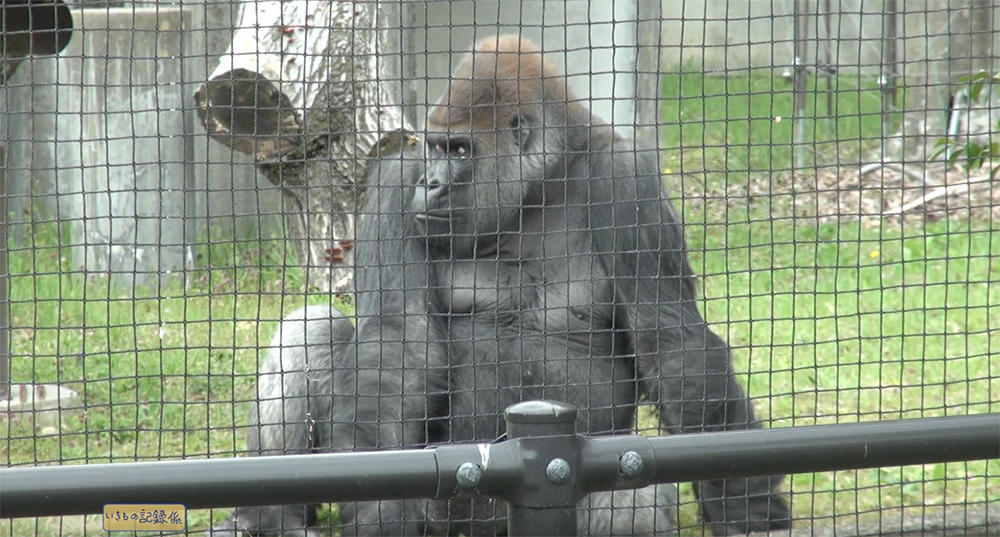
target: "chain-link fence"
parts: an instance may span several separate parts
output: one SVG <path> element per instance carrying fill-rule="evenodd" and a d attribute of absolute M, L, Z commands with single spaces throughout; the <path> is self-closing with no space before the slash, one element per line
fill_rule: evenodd
<path fill-rule="evenodd" d="M 381 535 L 714 534 L 769 530 L 774 535 L 995 535 L 1000 531 L 1000 285 L 1000 192 L 999 3 L 981 0 L 893 0 L 421 2 L 78 2 L 14 0 L 2 3 L 0 63 L 0 238 L 0 455 L 0 536 L 79 536 L 121 527 L 124 503 L 173 513 L 165 504 L 188 504 L 182 529 L 193 534 Z"/>

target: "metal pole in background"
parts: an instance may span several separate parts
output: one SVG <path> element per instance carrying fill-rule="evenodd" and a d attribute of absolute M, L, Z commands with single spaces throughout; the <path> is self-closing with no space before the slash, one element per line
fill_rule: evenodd
<path fill-rule="evenodd" d="M 881 107 L 882 160 L 887 161 L 889 153 L 889 138 L 891 134 L 892 124 L 892 114 L 897 111 L 897 21 L 898 7 L 897 0 L 886 0 L 882 17 L 883 29 L 882 54 L 882 64 L 879 82 L 882 94 Z"/>
<path fill-rule="evenodd" d="M 806 0 L 794 0 L 793 5 L 793 25 L 794 29 L 793 44 L 793 77 L 794 86 L 793 123 L 794 127 L 792 151 L 794 156 L 794 166 L 797 171 L 805 167 L 805 128 L 806 92 L 806 77 L 808 70 L 805 64 L 805 55 L 807 51 L 808 25 L 808 14 Z"/>
<path fill-rule="evenodd" d="M 897 107 L 897 85 L 898 81 L 897 64 L 897 47 L 898 27 L 897 23 L 898 9 L 897 0 L 886 0 L 883 15 L 883 54 L 882 77 L 883 105 L 883 111 L 887 112 L 894 111 Z"/>
<path fill-rule="evenodd" d="M 840 58 L 834 58 L 834 35 L 832 29 L 832 7 L 831 0 L 824 0 L 823 19 L 825 36 L 824 47 L 824 64 L 822 68 L 827 84 L 825 97 L 827 114 L 825 120 L 828 135 L 836 136 L 836 108 L 834 96 L 837 90 L 837 82 L 836 78 L 838 73 L 837 66 Z M 820 43 L 817 39 L 817 48 Z"/>
<path fill-rule="evenodd" d="M 10 350 L 9 289 L 8 244 L 7 233 L 7 204 L 5 148 L 0 140 L 0 401 L 10 398 L 10 363 L 9 358 Z"/>

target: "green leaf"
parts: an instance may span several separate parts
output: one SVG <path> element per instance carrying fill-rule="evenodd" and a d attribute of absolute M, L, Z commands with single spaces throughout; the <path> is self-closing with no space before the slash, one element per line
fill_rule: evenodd
<path fill-rule="evenodd" d="M 965 148 L 960 147 L 955 149 L 948 159 L 948 165 L 951 166 L 955 165 L 958 160 L 965 152 Z"/>
<path fill-rule="evenodd" d="M 981 98 L 983 89 L 988 85 L 997 84 L 1000 80 L 1000 74 L 990 75 L 986 71 L 982 71 L 961 77 L 957 80 L 960 84 L 969 84 L 969 97 L 972 102 L 978 102 Z"/>
<path fill-rule="evenodd" d="M 976 82 L 971 85 L 969 93 L 970 101 L 973 102 L 979 102 L 980 98 L 984 84 L 985 83 L 981 82 Z"/>
<path fill-rule="evenodd" d="M 958 80 L 959 83 L 966 84 L 974 82 L 978 80 L 982 80 L 990 77 L 985 70 L 980 70 L 978 72 L 962 76 Z"/>
<path fill-rule="evenodd" d="M 938 139 L 934 145 L 936 149 L 929 155 L 928 160 L 936 160 L 946 153 L 950 147 L 954 145 L 952 141 L 947 138 L 942 137 Z"/>
<path fill-rule="evenodd" d="M 977 81 L 971 86 L 970 91 L 970 98 L 971 102 L 976 103 L 980 102 L 982 94 L 983 89 L 985 88 L 988 81 Z"/>

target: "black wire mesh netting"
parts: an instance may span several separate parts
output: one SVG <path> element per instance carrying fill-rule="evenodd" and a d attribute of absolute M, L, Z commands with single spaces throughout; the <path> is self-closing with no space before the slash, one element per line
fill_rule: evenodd
<path fill-rule="evenodd" d="M 10 468 L 326 453 L 480 443 L 482 464 L 459 467 L 458 486 L 475 490 L 493 446 L 522 433 L 505 429 L 504 410 L 513 403 L 545 399 L 573 404 L 580 434 L 657 436 L 995 414 L 1000 412 L 1000 285 L 1000 120 L 1000 58 L 996 46 L 1000 4 L 984 0 L 784 1 L 306 2 L 23 2 L 3 2 L 0 50 L 0 271 L 0 460 Z M 776 535 L 997 535 L 1000 526 L 1000 438 L 990 459 L 767 476 L 666 483 L 591 494 L 569 511 L 584 535 L 704 535 L 769 530 Z M 493 535 L 507 532 L 507 508 L 497 498 L 465 493 L 454 498 L 188 510 L 185 527 L 190 534 L 385 535 Z M 104 535 L 104 514 L 0 518 L 0 537 Z M 548 484 L 575 483 L 579 461 L 567 451 L 542 468 Z M 643 472 L 639 454 L 621 457 L 621 475 Z M 305 484 L 309 471 L 287 477 Z M 232 475 L 235 488 L 255 488 Z"/>

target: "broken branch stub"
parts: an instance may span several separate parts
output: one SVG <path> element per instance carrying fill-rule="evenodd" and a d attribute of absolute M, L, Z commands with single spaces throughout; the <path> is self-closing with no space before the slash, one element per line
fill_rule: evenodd
<path fill-rule="evenodd" d="M 243 69 L 238 69 L 218 75 L 200 88 L 195 95 L 198 116 L 209 136 L 240 152 L 251 155 L 259 162 L 270 162 L 298 154 L 304 156 L 300 117 L 287 97 L 270 81 L 259 74 Z"/>
<path fill-rule="evenodd" d="M 208 82 L 202 85 L 195 94 L 198 116 L 209 135 L 236 150 L 253 156 L 261 164 L 309 157 L 309 148 L 326 145 L 313 143 L 313 139 L 330 135 L 329 121 L 324 113 L 329 86 L 344 82 L 336 76 L 349 60 L 336 53 L 338 38 L 331 31 L 339 26 L 333 23 L 348 16 L 353 10 L 334 2 L 291 1 L 287 2 L 250 2 L 242 4 L 238 23 L 228 50 L 221 57 Z"/>

